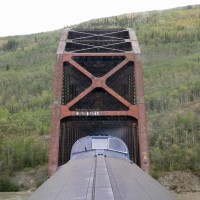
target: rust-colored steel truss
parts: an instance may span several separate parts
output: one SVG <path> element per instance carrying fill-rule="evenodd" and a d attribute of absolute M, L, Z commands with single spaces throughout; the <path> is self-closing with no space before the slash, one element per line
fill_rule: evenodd
<path fill-rule="evenodd" d="M 49 161 L 49 175 L 54 174 L 59 166 L 65 163 L 69 160 L 71 148 L 75 141 L 81 137 L 91 134 L 100 133 L 108 134 L 119 137 L 125 141 L 128 146 L 132 160 L 148 173 L 150 170 L 149 147 L 144 97 L 143 74 L 140 50 L 135 33 L 132 29 L 90 30 L 75 30 L 69 29 L 64 31 L 60 41 L 57 53 L 57 63 L 55 69 L 54 98 L 51 139 Z"/>

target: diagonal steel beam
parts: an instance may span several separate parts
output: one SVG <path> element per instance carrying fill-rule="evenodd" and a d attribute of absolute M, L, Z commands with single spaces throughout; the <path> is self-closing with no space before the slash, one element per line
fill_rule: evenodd
<path fill-rule="evenodd" d="M 72 59 L 68 60 L 68 62 L 72 65 L 78 70 L 86 76 L 91 79 L 95 78 L 94 77 L 91 73 L 84 68 L 82 66 Z"/>
<path fill-rule="evenodd" d="M 126 59 L 124 60 L 115 67 L 102 77 L 102 79 L 106 80 L 105 81 L 114 74 L 126 65 L 129 61 L 130 60 Z"/>

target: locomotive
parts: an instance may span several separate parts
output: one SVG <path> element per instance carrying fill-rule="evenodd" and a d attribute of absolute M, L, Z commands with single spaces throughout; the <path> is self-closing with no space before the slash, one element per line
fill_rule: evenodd
<path fill-rule="evenodd" d="M 119 138 L 107 135 L 92 135 L 81 138 L 75 142 L 72 148 L 69 162 L 59 167 L 56 173 L 52 176 L 41 186 L 37 189 L 29 199 L 30 200 L 175 200 L 172 194 L 168 191 L 166 189 L 129 159 L 129 153 L 127 145 Z"/>

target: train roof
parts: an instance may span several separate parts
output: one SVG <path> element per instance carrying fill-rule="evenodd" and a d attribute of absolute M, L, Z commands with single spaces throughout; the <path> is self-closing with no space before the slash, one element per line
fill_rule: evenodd
<path fill-rule="evenodd" d="M 151 177 L 135 164 L 129 160 L 124 159 L 101 156 L 96 156 L 94 157 L 88 157 L 77 159 L 70 160 L 67 164 L 63 165 L 58 171 L 33 193 L 29 200 L 87 200 L 91 199 L 100 200 L 104 199 L 109 200 L 176 200 L 170 192 L 169 192 L 155 180 Z"/>

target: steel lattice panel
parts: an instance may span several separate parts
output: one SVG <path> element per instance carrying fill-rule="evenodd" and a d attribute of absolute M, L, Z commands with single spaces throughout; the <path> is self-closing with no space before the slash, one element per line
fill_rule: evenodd
<path fill-rule="evenodd" d="M 135 86 L 134 69 L 134 64 L 133 62 L 129 62 L 122 68 L 118 71 L 106 81 L 106 84 L 115 91 L 121 96 L 127 100 L 132 104 L 135 105 L 136 103 L 136 90 Z"/>
<path fill-rule="evenodd" d="M 130 117 L 114 117 L 72 117 L 66 118 L 61 121 L 61 128 L 59 158 L 60 156 L 59 162 L 59 166 L 65 163 L 69 160 L 70 156 L 71 149 L 74 143 L 80 138 L 88 135 L 99 134 L 108 134 L 120 138 L 124 141 L 125 140 L 130 152 L 130 158 L 137 163 L 138 159 L 137 154 L 134 154 L 135 151 L 138 151 L 138 141 L 137 120 Z"/>
<path fill-rule="evenodd" d="M 91 85 L 92 81 L 87 77 L 71 65 L 70 63 L 66 62 L 65 61 L 63 68 L 63 79 L 62 98 L 62 104 L 65 105 L 70 101 L 76 97 L 88 87 Z"/>
<path fill-rule="evenodd" d="M 93 90 L 86 96 L 73 106 L 70 109 L 70 110 L 75 111 L 113 111 L 120 110 L 118 111 L 128 110 L 128 108 L 115 98 L 102 88 L 96 88 Z"/>
<path fill-rule="evenodd" d="M 121 56 L 97 56 L 99 57 L 92 56 L 89 56 L 85 57 L 73 57 L 73 60 L 80 64 L 83 68 L 90 72 L 90 73 L 96 77 L 101 77 L 105 75 L 119 64 L 124 60 L 125 60 L 125 57 Z"/>
<path fill-rule="evenodd" d="M 108 39 L 109 38 L 111 40 L 110 38 L 117 40 L 128 39 L 130 38 L 129 34 L 127 30 L 119 29 L 114 29 L 110 30 L 106 29 L 107 30 L 86 30 L 80 31 L 82 30 L 74 31 L 75 30 L 70 31 L 68 35 L 68 39 L 73 39 L 86 40 L 91 39 L 91 38 L 95 40 L 99 40 L 100 38 L 104 38 Z"/>

